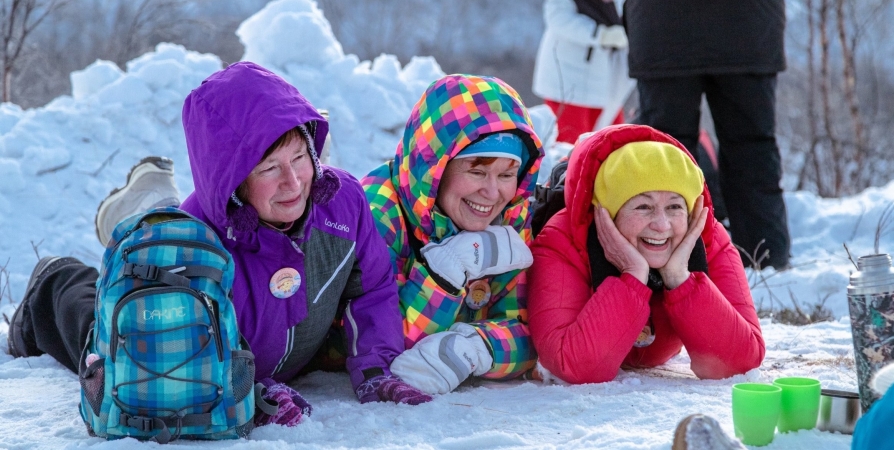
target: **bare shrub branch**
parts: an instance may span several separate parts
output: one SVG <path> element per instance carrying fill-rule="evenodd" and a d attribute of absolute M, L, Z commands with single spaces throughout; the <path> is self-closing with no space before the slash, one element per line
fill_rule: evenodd
<path fill-rule="evenodd" d="M 874 238 L 874 250 L 875 254 L 880 254 L 880 238 L 890 231 L 889 229 L 894 223 L 894 202 L 889 202 L 883 210 L 877 223 Z"/>
<path fill-rule="evenodd" d="M 0 266 L 0 304 L 5 298 L 9 303 L 13 302 L 10 285 L 10 274 L 8 270 L 10 259 L 8 258 L 6 262 L 3 266 Z M 9 323 L 9 318 L 4 316 L 6 319 L 7 323 Z"/>
<path fill-rule="evenodd" d="M 42 238 L 42 240 L 35 244 L 34 241 L 30 241 L 31 243 L 32 248 L 36 256 L 38 261 L 41 259 L 38 249 L 41 244 L 42 244 L 43 240 Z"/>
<path fill-rule="evenodd" d="M 843 243 L 843 246 L 847 254 L 848 258 L 852 263 L 857 271 L 858 270 L 859 270 L 857 263 L 854 259 L 846 243 Z"/>
<path fill-rule="evenodd" d="M 10 102 L 11 75 L 25 48 L 31 34 L 46 18 L 67 4 L 71 0 L 5 0 L 0 3 L 0 47 L 0 83 L 2 83 L 2 102 Z"/>

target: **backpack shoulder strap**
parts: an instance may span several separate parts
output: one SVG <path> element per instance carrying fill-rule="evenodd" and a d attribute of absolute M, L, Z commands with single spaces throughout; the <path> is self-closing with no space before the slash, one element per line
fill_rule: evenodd
<path fill-rule="evenodd" d="M 552 216 L 565 207 L 564 193 L 568 162 L 569 161 L 565 160 L 558 163 L 551 169 L 549 179 L 544 185 L 539 184 L 535 185 L 534 199 L 531 204 L 531 227 L 533 238 L 537 236 Z"/>
<path fill-rule="evenodd" d="M 129 263 L 125 263 L 123 275 L 128 277 L 137 278 L 145 280 L 156 281 L 172 286 L 177 286 L 188 287 L 190 283 L 189 278 L 199 276 L 209 278 L 219 283 L 223 280 L 223 271 L 207 266 L 183 266 L 166 268 L 153 265 L 148 265 Z"/>

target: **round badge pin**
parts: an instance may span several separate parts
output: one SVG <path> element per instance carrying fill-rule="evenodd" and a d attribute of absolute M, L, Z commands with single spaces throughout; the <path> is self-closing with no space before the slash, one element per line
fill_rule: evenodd
<path fill-rule="evenodd" d="M 468 307 L 474 310 L 478 310 L 489 303 L 491 296 L 491 289 L 489 283 L 485 280 L 476 280 L 469 285 L 465 301 Z"/>
<path fill-rule="evenodd" d="M 648 322 L 643 328 L 637 338 L 633 346 L 639 348 L 645 347 L 650 345 L 654 342 L 655 338 L 655 330 L 650 317 Z"/>
<path fill-rule="evenodd" d="M 301 284 L 301 277 L 297 270 L 292 268 L 287 267 L 279 270 L 270 278 L 269 289 L 274 296 L 282 299 L 290 297 L 297 292 Z"/>

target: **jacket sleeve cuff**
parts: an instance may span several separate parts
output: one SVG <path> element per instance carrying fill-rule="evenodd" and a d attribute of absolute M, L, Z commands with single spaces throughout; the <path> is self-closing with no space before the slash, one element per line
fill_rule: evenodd
<path fill-rule="evenodd" d="M 428 274 L 436 283 L 439 287 L 449 295 L 455 297 L 462 295 L 463 289 L 461 288 L 457 289 L 448 281 L 432 270 L 428 267 L 427 262 L 423 262 Z"/>
<path fill-rule="evenodd" d="M 701 272 L 691 272 L 688 278 L 684 282 L 674 289 L 665 289 L 666 303 L 674 303 L 690 297 L 697 286 L 699 276 L 703 277 L 706 275 Z"/>
<path fill-rule="evenodd" d="M 652 293 L 649 287 L 634 276 L 628 273 L 622 273 L 620 279 L 626 286 L 637 294 L 643 295 L 645 298 L 649 299 Z"/>

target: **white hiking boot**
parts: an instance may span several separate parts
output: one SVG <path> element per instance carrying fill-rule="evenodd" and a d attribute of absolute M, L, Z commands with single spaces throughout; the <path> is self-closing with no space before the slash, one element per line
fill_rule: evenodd
<path fill-rule="evenodd" d="M 746 450 L 745 446 L 739 441 L 726 435 L 717 421 L 710 417 L 700 414 L 693 414 L 683 419 L 677 426 L 671 450 Z"/>
<path fill-rule="evenodd" d="M 126 183 L 123 187 L 114 189 L 99 205 L 95 219 L 97 237 L 103 246 L 107 246 L 116 225 L 129 216 L 162 206 L 180 206 L 179 194 L 173 176 L 173 161 L 167 158 L 155 156 L 150 156 L 143 159 L 130 170 Z"/>

